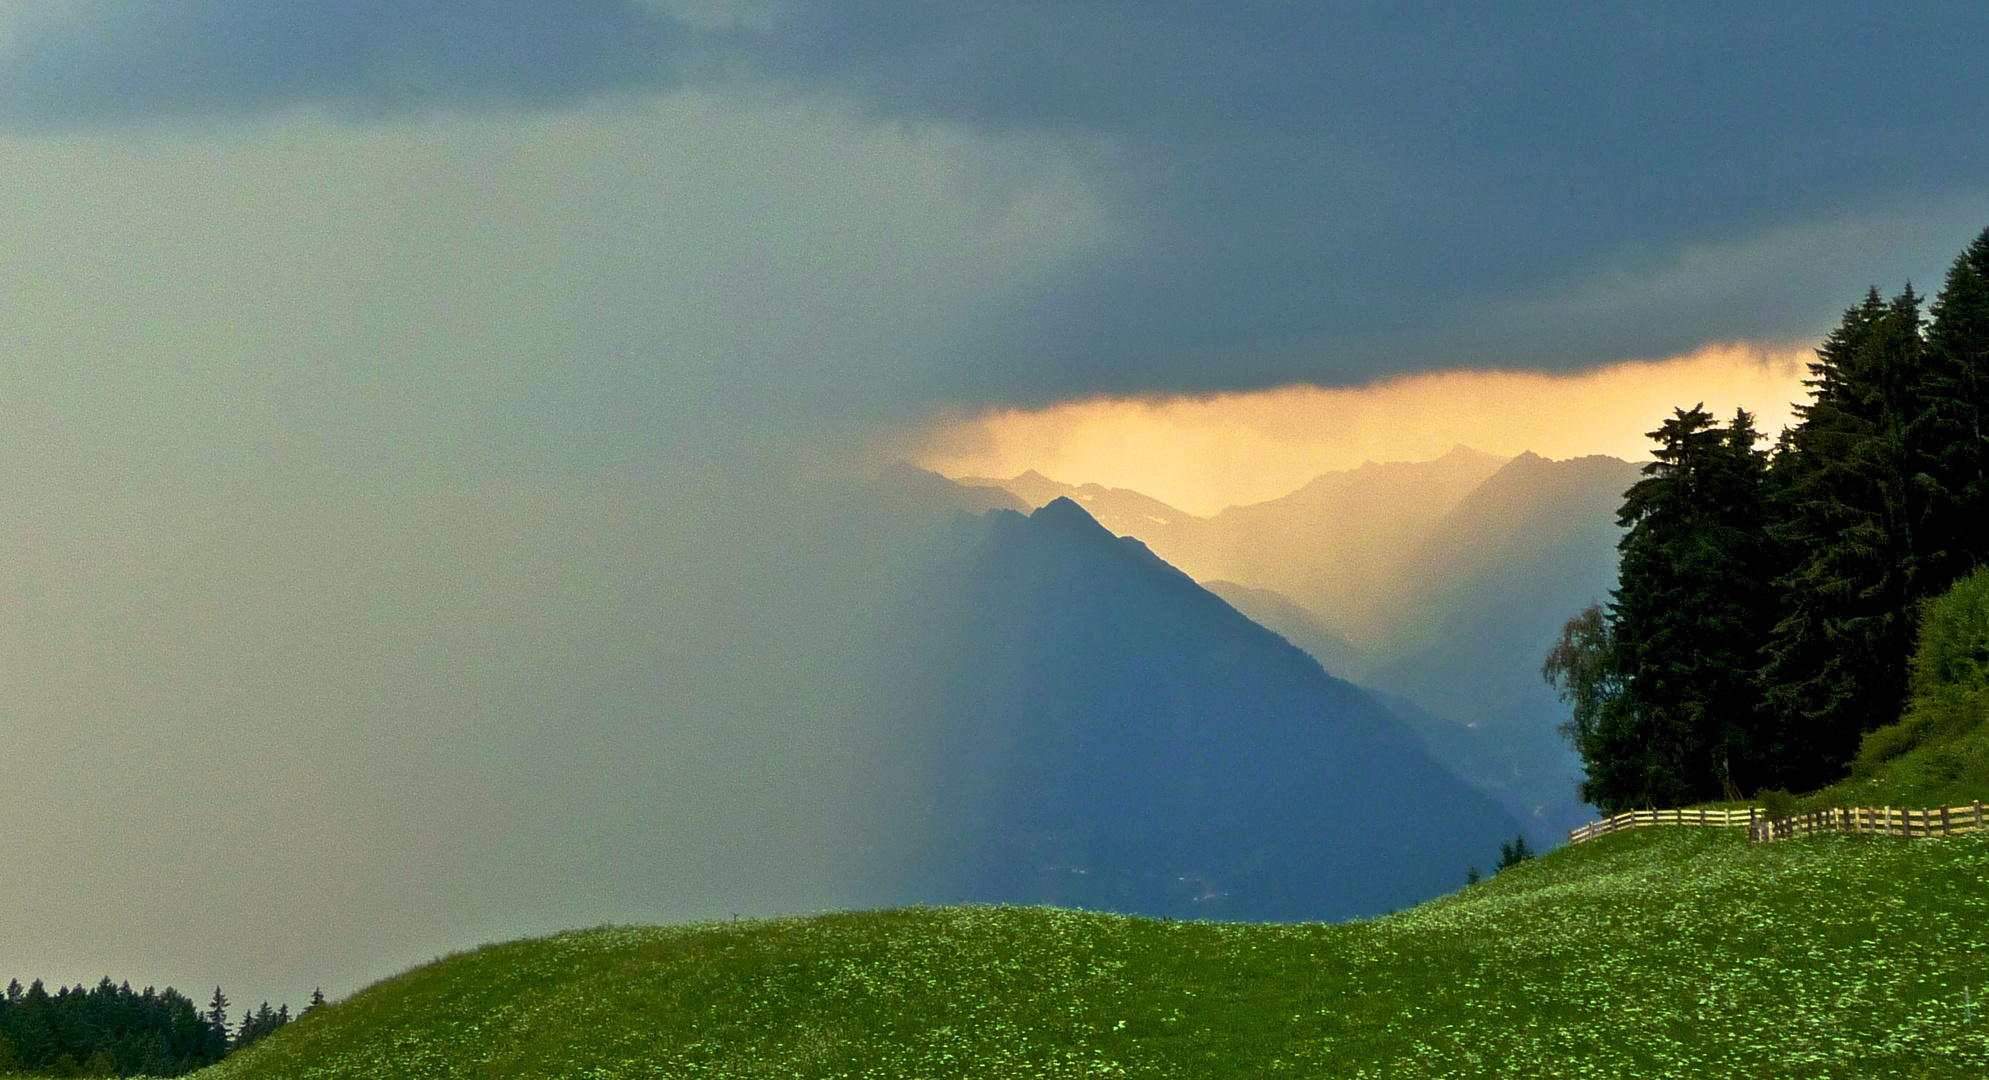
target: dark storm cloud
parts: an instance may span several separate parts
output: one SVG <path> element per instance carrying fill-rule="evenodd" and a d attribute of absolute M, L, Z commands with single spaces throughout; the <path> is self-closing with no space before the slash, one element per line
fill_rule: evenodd
<path fill-rule="evenodd" d="M 1989 118 L 1989 7 L 1932 3 L 1881 11 L 1855 4 L 1496 5 L 1035 3 L 839 0 L 777 6 L 771 19 L 700 32 L 649 5 L 582 3 L 182 3 L 105 6 L 87 29 L 30 37 L 5 75 L 16 117 L 113 119 L 168 110 L 256 108 L 311 97 L 394 110 L 405 102 L 544 103 L 715 71 L 853 99 L 883 119 L 1066 140 L 1113 198 L 1123 242 L 1003 305 L 967 334 L 953 384 L 966 396 L 1035 401 L 1078 393 L 1260 386 L 1293 380 L 1347 381 L 1398 368 L 1460 363 L 1569 364 L 1685 350 L 1711 339 L 1815 334 L 1867 283 L 1932 272 L 1989 210 Z"/>
<path fill-rule="evenodd" d="M 1107 136 L 1125 204 L 1136 208 L 1137 253 L 1058 287 L 1021 321 L 1020 351 L 1052 394 L 1064 380 L 1114 389 L 1199 388 L 1371 373 L 1392 361 L 1567 361 L 1689 348 L 1712 337 L 1811 334 L 1861 281 L 1894 269 L 1895 254 L 1857 246 L 1820 265 L 1802 243 L 1764 241 L 1732 258 L 1781 260 L 1772 274 L 1700 260 L 1742 295 L 1652 296 L 1669 311 L 1614 308 L 1615 335 L 1600 327 L 1496 326 L 1500 303 L 1533 301 L 1543 319 L 1558 314 L 1540 295 L 1577 290 L 1590 273 L 1659 277 L 1683 254 L 1888 207 L 1911 219 L 1927 204 L 1989 187 L 1989 8 L 1940 4 L 1877 12 L 1866 5 L 1723 5 L 1035 4 L 1002 6 L 878 1 L 804 6 L 783 26 L 767 69 L 847 87 L 885 111 L 998 128 L 1067 130 Z"/>
<path fill-rule="evenodd" d="M 567 101 L 616 88 L 662 83 L 677 34 L 663 17 L 622 0 L 286 0 L 149 0 L 145 2 L 93 3 L 18 18 L 17 40 L 0 73 L 0 101 L 16 123 L 40 128 L 125 123 L 192 113 L 246 113 L 313 100 L 377 115 L 436 108 L 532 106 Z"/>

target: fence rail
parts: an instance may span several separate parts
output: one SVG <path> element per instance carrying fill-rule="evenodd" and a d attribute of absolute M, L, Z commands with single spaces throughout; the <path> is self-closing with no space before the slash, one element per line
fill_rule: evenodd
<path fill-rule="evenodd" d="M 1970 805 L 1921 809 L 1890 807 L 1827 808 L 1772 820 L 1759 808 L 1723 810 L 1693 809 L 1639 810 L 1616 814 L 1570 831 L 1569 844 L 1580 843 L 1626 829 L 1651 826 L 1748 827 L 1750 840 L 1767 841 L 1831 832 L 1915 838 L 1989 832 L 1989 816 L 1985 816 L 1983 802 Z"/>
<path fill-rule="evenodd" d="M 1764 820 L 1750 826 L 1750 839 L 1765 841 L 1833 832 L 1918 838 L 1981 832 L 1988 824 L 1981 801 L 1966 806 L 1919 809 L 1888 807 L 1828 808 L 1770 821 Z"/>
<path fill-rule="evenodd" d="M 1674 809 L 1625 811 L 1569 831 L 1569 843 L 1579 843 L 1626 829 L 1661 825 L 1707 827 L 1752 827 L 1764 818 L 1764 812 L 1758 808 L 1737 809 Z"/>

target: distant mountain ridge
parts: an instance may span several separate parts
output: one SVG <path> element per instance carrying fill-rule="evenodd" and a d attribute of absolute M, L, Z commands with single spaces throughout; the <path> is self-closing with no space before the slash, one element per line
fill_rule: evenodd
<path fill-rule="evenodd" d="M 1399 907 L 1455 888 L 1467 866 L 1490 867 L 1498 843 L 1520 829 L 1512 815 L 1447 771 L 1367 693 L 1327 674 L 1311 656 L 1255 623 L 1136 541 L 1114 536 L 1071 499 L 1058 498 L 1028 516 L 1002 510 L 960 521 L 917 586 L 903 628 L 903 710 L 927 761 L 922 841 L 906 863 L 905 897 L 919 900 L 1045 903 L 1164 915 L 1256 920 L 1340 919 Z"/>
<path fill-rule="evenodd" d="M 1060 484 L 1032 472 L 1010 480 L 971 480 L 981 490 L 999 488 L 1031 504 L 1060 494 L 1082 503 L 1109 529 L 1141 540 L 1249 616 L 1308 651 L 1333 672 L 1385 692 L 1407 722 L 1454 772 L 1470 778 L 1546 835 L 1584 820 L 1588 811 L 1574 798 L 1575 758 L 1555 731 L 1565 712 L 1537 672 L 1564 619 L 1589 603 L 1606 600 L 1615 582 L 1616 510 L 1640 467 L 1614 458 L 1594 456 L 1555 461 L 1528 452 L 1507 460 L 1460 447 L 1434 462 L 1374 464 L 1321 476 L 1288 496 L 1199 518 L 1130 490 Z"/>
<path fill-rule="evenodd" d="M 1397 602 L 1412 555 L 1443 516 L 1508 461 L 1460 446 L 1432 462 L 1367 464 L 1355 469 L 1322 474 L 1295 491 L 1267 502 L 1226 508 L 1210 518 L 1197 517 L 1138 492 L 1093 484 L 1063 485 L 1030 471 L 1010 480 L 966 478 L 956 482 L 975 488 L 999 487 L 1037 507 L 1058 496 L 1074 499 L 1114 533 L 1139 537 L 1160 556 L 1200 581 L 1222 580 L 1279 593 L 1315 614 L 1332 632 L 1368 650 L 1384 647 L 1396 632 Z"/>

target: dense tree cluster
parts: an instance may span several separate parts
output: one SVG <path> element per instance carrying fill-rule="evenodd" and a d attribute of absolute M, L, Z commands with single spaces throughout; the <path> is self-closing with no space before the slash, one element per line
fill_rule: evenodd
<path fill-rule="evenodd" d="M 60 988 L 51 995 L 39 980 L 24 989 L 17 980 L 10 983 L 0 1004 L 0 1074 L 19 1073 L 59 1076 L 176 1076 L 222 1059 L 231 1047 L 227 1032 L 207 1022 L 191 1000 L 175 990 L 134 992 L 128 984 L 114 986 L 107 977 L 95 987 Z"/>
<path fill-rule="evenodd" d="M 205 1012 L 175 989 L 133 991 L 128 983 L 114 986 L 106 976 L 96 987 L 60 987 L 51 994 L 38 979 L 24 989 L 18 980 L 11 981 L 0 1000 L 0 1075 L 171 1077 L 197 1070 L 275 1032 L 291 1020 L 287 1004 L 273 1010 L 267 1003 L 246 1013 L 231 1034 L 227 1009 L 230 1002 L 218 987 Z M 324 1004 L 322 993 L 314 992 L 311 1009 Z"/>
<path fill-rule="evenodd" d="M 1866 734 L 1900 719 L 1922 605 L 1989 559 L 1989 438 L 1982 420 L 1989 389 L 1989 229 L 1957 258 L 1930 310 L 1910 287 L 1889 301 L 1874 291 L 1846 314 L 1818 351 L 1796 423 L 1768 449 L 1745 411 L 1722 424 L 1701 408 L 1680 409 L 1654 433 L 1655 459 L 1624 497 L 1619 585 L 1609 602 L 1571 618 L 1542 671 L 1572 709 L 1565 731 L 1585 762 L 1582 797 L 1608 811 L 1736 797 L 1768 788 L 1811 790 L 1844 775 Z"/>
<path fill-rule="evenodd" d="M 287 1004 L 273 1011 L 266 1000 L 258 1009 L 245 1011 L 232 1043 L 232 1049 L 241 1049 L 272 1034 L 291 1021 Z"/>

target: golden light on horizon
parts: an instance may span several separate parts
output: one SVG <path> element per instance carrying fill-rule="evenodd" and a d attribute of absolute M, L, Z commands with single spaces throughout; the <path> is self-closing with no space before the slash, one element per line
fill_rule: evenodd
<path fill-rule="evenodd" d="M 1267 390 L 1196 397 L 1086 399 L 1035 410 L 1002 410 L 932 425 L 911 456 L 915 464 L 950 477 L 1011 477 L 1032 469 L 1056 480 L 1134 489 L 1197 515 L 1278 497 L 1324 472 L 1357 467 L 1365 461 L 1429 461 L 1460 445 L 1505 457 L 1529 451 L 1557 460 L 1600 453 L 1637 461 L 1648 456 L 1649 433 L 1676 407 L 1700 403 L 1721 417 L 1746 407 L 1770 436 L 1793 421 L 1792 403 L 1800 401 L 1811 347 L 1726 343 L 1668 359 L 1621 362 L 1570 373 L 1485 369 L 1419 373 L 1343 389 L 1300 385 Z"/>

